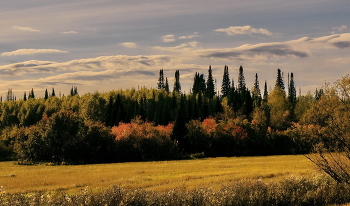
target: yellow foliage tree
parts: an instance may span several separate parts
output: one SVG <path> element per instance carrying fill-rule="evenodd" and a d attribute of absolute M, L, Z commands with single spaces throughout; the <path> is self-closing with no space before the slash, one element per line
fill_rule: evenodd
<path fill-rule="evenodd" d="M 268 105 L 270 108 L 270 126 L 274 129 L 282 130 L 286 129 L 289 125 L 290 124 L 289 119 L 290 114 L 289 109 L 288 102 L 285 91 L 283 89 L 276 85 L 272 91 L 270 92 L 268 100 Z"/>

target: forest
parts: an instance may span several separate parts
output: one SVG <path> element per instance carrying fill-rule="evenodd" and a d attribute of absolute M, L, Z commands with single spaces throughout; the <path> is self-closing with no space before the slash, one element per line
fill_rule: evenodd
<path fill-rule="evenodd" d="M 257 73 L 253 88 L 247 88 L 242 65 L 240 68 L 237 83 L 230 79 L 228 67 L 224 67 L 222 85 L 215 85 L 210 65 L 207 75 L 196 73 L 193 79 L 193 86 L 188 94 L 181 91 L 180 70 L 176 70 L 173 91 L 170 91 L 168 79 L 164 77 L 163 70 L 159 70 L 159 79 L 154 81 L 158 88 L 152 89 L 143 87 L 138 89 L 115 90 L 103 93 L 96 92 L 79 95 L 76 88 L 72 88 L 70 95 L 57 97 L 53 91 L 50 95 L 46 89 L 44 98 L 35 98 L 33 90 L 21 100 L 12 100 L 0 102 L 0 160 L 17 160 L 21 164 L 33 164 L 47 162 L 58 164 L 79 164 L 136 161 L 166 160 L 207 157 L 293 154 L 308 154 L 316 151 L 316 146 L 321 144 L 326 145 L 324 139 L 332 129 L 327 123 L 327 113 L 320 114 L 320 107 L 327 106 L 325 100 L 334 90 L 324 88 L 316 90 L 316 94 L 296 95 L 293 73 L 288 74 L 287 86 L 285 86 L 283 72 L 278 68 L 275 86 L 268 92 L 266 81 L 262 92 Z M 327 85 L 332 89 L 336 85 Z"/>

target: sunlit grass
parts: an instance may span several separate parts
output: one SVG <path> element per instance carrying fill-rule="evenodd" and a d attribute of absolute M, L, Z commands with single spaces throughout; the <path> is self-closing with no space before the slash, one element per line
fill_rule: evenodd
<path fill-rule="evenodd" d="M 237 181 L 247 179 L 261 179 L 264 181 L 279 181 L 292 175 L 305 177 L 309 177 L 320 173 L 314 165 L 308 159 L 301 155 L 292 155 L 290 156 L 243 157 L 217 158 L 210 158 L 190 160 L 172 161 L 146 162 L 103 164 L 70 166 L 52 166 L 38 165 L 32 166 L 18 165 L 13 162 L 0 162 L 0 186 L 4 186 L 7 193 L 42 191 L 67 190 L 74 193 L 86 188 L 96 191 L 110 187 L 114 185 L 121 186 L 125 188 L 143 188 L 147 190 L 166 190 L 176 188 L 192 189 L 202 187 L 220 188 L 224 185 Z"/>

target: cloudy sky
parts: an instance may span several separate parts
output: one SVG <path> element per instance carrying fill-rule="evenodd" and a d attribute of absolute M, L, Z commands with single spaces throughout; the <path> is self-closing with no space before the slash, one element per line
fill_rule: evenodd
<path fill-rule="evenodd" d="M 254 76 L 258 72 L 261 88 L 266 79 L 269 87 L 274 86 L 278 67 L 282 70 L 287 82 L 287 74 L 293 72 L 296 86 L 301 88 L 302 92 L 313 91 L 325 82 L 332 82 L 350 72 L 350 0 L 296 0 L 292 1 L 270 0 L 216 0 L 179 0 L 175 1 L 161 0 L 130 0 L 126 1 L 116 0 L 1 0 L 0 8 L 0 95 L 5 96 L 8 88 L 12 88 L 18 99 L 22 98 L 24 92 L 33 88 L 37 96 L 43 96 L 45 90 L 54 87 L 57 93 L 68 94 L 72 86 L 77 86 L 80 94 L 97 91 L 104 92 L 116 89 L 146 86 L 156 88 L 159 70 L 163 69 L 172 89 L 175 70 L 180 70 L 180 81 L 184 92 L 188 92 L 195 72 L 207 74 L 208 66 L 212 65 L 213 73 L 220 89 L 224 65 L 228 65 L 231 78 L 237 83 L 238 69 L 242 64 L 248 88 L 253 86 Z"/>

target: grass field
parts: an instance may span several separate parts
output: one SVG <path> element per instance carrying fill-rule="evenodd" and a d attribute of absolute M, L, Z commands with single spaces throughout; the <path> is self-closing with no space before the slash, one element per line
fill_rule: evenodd
<path fill-rule="evenodd" d="M 70 166 L 52 166 L 38 165 L 32 166 L 18 165 L 14 162 L 0 162 L 0 187 L 3 186 L 7 193 L 42 191 L 67 190 L 69 192 L 75 192 L 87 188 L 90 190 L 96 191 L 110 187 L 114 185 L 121 186 L 127 188 L 136 188 L 141 187 L 147 190 L 166 190 L 174 188 L 195 189 L 193 188 L 204 187 L 219 188 L 223 185 L 244 179 L 262 179 L 265 181 L 277 181 L 292 175 L 307 177 L 320 174 L 316 167 L 306 158 L 300 155 L 284 156 L 248 157 L 213 158 L 175 161 L 144 162 L 130 163 L 102 164 Z"/>

